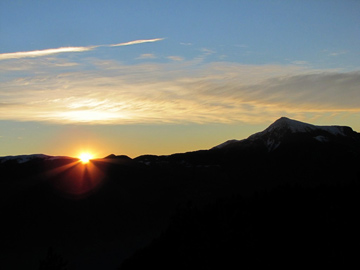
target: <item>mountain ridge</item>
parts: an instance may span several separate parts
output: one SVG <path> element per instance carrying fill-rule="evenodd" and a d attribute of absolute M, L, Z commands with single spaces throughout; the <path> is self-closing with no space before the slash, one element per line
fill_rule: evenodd
<path fill-rule="evenodd" d="M 29 161 L 38 159 L 47 160 L 66 159 L 74 159 L 74 158 L 66 156 L 54 156 L 43 154 L 30 154 L 26 155 L 16 155 L 4 156 L 0 157 L 0 163 L 3 163 L 9 161 L 14 161 L 20 164 L 23 163 L 25 163 Z"/>
<path fill-rule="evenodd" d="M 342 142 L 347 141 L 349 144 L 352 141 L 360 147 L 360 134 L 353 130 L 352 127 L 335 125 L 327 126 L 314 125 L 285 117 L 281 117 L 274 122 L 262 131 L 254 133 L 247 138 L 239 140 L 235 139 L 228 140 L 207 150 L 198 150 L 182 153 L 176 153 L 168 155 L 149 155 L 147 154 L 132 158 L 125 155 L 119 155 L 111 154 L 103 158 L 104 159 L 132 160 L 139 161 L 142 163 L 154 162 L 154 160 L 162 160 L 178 155 L 183 155 L 196 152 L 211 151 L 239 151 L 251 148 L 265 148 L 269 152 L 276 150 L 280 145 L 287 141 L 293 141 L 293 143 L 302 139 L 323 143 L 333 142 L 337 140 Z M 50 160 L 61 159 L 76 159 L 76 158 L 65 156 L 53 156 L 41 154 L 33 154 L 29 155 L 7 156 L 0 157 L 0 164 L 9 161 L 14 161 L 18 163 L 24 163 L 36 159 Z"/>

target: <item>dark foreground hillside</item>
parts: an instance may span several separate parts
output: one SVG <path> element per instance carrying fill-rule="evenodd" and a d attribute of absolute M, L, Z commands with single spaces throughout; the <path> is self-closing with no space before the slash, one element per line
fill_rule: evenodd
<path fill-rule="evenodd" d="M 140 250 L 134 255 L 123 263 L 120 269 L 201 269 L 259 269 L 259 267 L 275 267 L 285 269 L 300 267 L 339 267 L 359 267 L 358 255 L 360 251 L 360 222 L 357 215 L 360 209 L 360 189 L 358 184 L 342 186 L 319 186 L 315 188 L 303 188 L 299 186 L 285 186 L 279 187 L 272 191 L 254 195 L 248 199 L 240 196 L 219 200 L 201 209 L 189 204 L 187 208 L 181 209 L 174 217 L 168 229 L 147 247 Z"/>
<path fill-rule="evenodd" d="M 285 118 L 281 118 L 265 130 L 240 141 L 232 140 L 211 149 L 165 156 L 146 155 L 134 158 L 113 155 L 84 164 L 71 158 L 36 155 L 0 158 L 0 208 L 2 227 L 0 231 L 0 269 L 60 270 L 135 269 L 154 267 L 158 269 L 229 269 L 231 264 L 247 267 L 329 265 L 345 266 L 352 262 L 357 263 L 355 259 L 359 251 L 359 240 L 357 215 L 360 210 L 359 202 L 360 162 L 360 135 L 348 127 L 319 127 Z"/>

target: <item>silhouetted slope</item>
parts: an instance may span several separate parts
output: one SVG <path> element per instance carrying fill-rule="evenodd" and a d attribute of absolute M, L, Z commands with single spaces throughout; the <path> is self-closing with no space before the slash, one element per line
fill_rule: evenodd
<path fill-rule="evenodd" d="M 0 158 L 0 207 L 4 228 L 0 233 L 0 267 L 6 269 L 38 269 L 40 262 L 46 260 L 49 248 L 68 262 L 67 269 L 113 269 L 138 249 L 147 245 L 164 231 L 166 241 L 177 241 L 171 230 L 177 230 L 185 242 L 180 243 L 182 250 L 176 252 L 186 256 L 186 249 L 193 245 L 199 252 L 199 257 L 215 256 L 222 239 L 232 239 L 222 251 L 230 262 L 235 245 L 249 258 L 260 252 L 258 244 L 254 252 L 248 248 L 257 242 L 256 234 L 276 242 L 269 230 L 258 227 L 272 216 L 286 215 L 289 209 L 278 206 L 268 209 L 266 205 L 274 204 L 276 197 L 283 198 L 286 194 L 273 191 L 269 202 L 263 197 L 257 201 L 258 209 L 252 204 L 257 200 L 247 200 L 256 192 L 271 191 L 280 185 L 299 186 L 300 191 L 290 191 L 291 196 L 300 200 L 310 196 L 312 189 L 338 187 L 331 191 L 331 196 L 350 199 L 357 194 L 340 191 L 352 186 L 355 193 L 360 176 L 360 151 L 359 134 L 346 127 L 319 127 L 288 119 L 282 118 L 265 130 L 241 141 L 233 141 L 212 149 L 164 156 L 147 155 L 132 159 L 126 156 L 111 155 L 103 159 L 93 160 L 86 166 L 76 159 L 38 155 Z M 224 222 L 211 208 L 202 208 L 215 202 L 217 198 L 224 198 L 232 212 L 242 225 L 226 224 L 230 228 L 219 234 L 215 242 L 208 240 L 201 232 L 217 235 L 203 224 L 197 230 L 192 224 L 209 218 L 215 229 Z M 191 200 L 195 215 L 199 215 L 200 220 L 189 216 L 188 209 L 179 217 L 176 209 L 182 208 Z M 245 206 L 238 206 L 238 202 L 225 199 L 238 194 L 244 197 Z M 296 210 L 312 213 L 308 208 L 295 205 Z M 188 236 L 181 234 L 187 230 L 194 242 L 187 243 Z M 170 231 L 165 232 L 173 215 L 176 219 L 171 222 Z M 296 203 L 291 198 L 282 207 Z M 322 201 L 321 192 L 314 202 Z M 279 219 L 278 227 L 287 220 Z M 358 211 L 354 203 L 350 211 Z M 320 213 L 331 210 L 317 208 Z M 186 223 L 190 224 L 188 229 L 181 228 Z M 321 220 L 314 219 L 315 223 L 323 224 Z M 241 233 L 231 226 L 239 226 Z M 346 205 L 335 206 L 346 210 Z M 336 213 L 334 222 L 340 222 Z M 206 217 L 207 210 L 213 218 Z M 192 262 L 189 258 L 183 261 Z"/>
<path fill-rule="evenodd" d="M 275 267 L 283 269 L 302 267 L 353 267 L 359 265 L 358 259 L 360 235 L 359 229 L 360 223 L 355 215 L 360 209 L 360 192 L 358 184 L 340 187 L 319 186 L 313 189 L 286 186 L 280 187 L 269 193 L 265 193 L 248 198 L 236 197 L 224 200 L 220 200 L 201 209 L 191 206 L 181 210 L 175 215 L 168 229 L 147 247 L 137 252 L 122 264 L 121 270 L 150 268 L 159 269 L 257 269 L 265 267 Z"/>

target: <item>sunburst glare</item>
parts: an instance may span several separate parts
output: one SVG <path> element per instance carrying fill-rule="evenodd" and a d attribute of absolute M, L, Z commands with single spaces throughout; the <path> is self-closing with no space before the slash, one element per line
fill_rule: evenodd
<path fill-rule="evenodd" d="M 85 152 L 87 153 L 81 153 L 79 157 L 80 161 L 84 164 L 88 163 L 93 157 L 93 155 L 89 153 Z"/>

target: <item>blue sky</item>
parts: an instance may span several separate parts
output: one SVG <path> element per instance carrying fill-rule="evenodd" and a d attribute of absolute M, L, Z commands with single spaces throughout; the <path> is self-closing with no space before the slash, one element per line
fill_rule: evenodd
<path fill-rule="evenodd" d="M 356 1 L 90 1 L 18 1 L 1 1 L 1 52 L 27 51 L 62 47 L 113 44 L 140 39 L 167 38 L 162 44 L 113 52 L 95 52 L 102 56 L 132 62 L 127 56 L 132 54 L 153 52 L 162 56 L 179 54 L 186 59 L 192 59 L 201 48 L 207 48 L 217 52 L 210 60 L 223 60 L 252 64 L 282 63 L 287 64 L 297 61 L 305 61 L 316 67 L 356 69 L 359 65 L 360 2 Z M 192 43 L 191 47 L 182 44 Z"/>
<path fill-rule="evenodd" d="M 0 155 L 35 153 L 74 155 L 82 148 L 94 148 L 100 157 L 108 151 L 134 156 L 147 153 L 162 154 L 208 148 L 227 139 L 241 139 L 266 126 L 283 115 L 316 124 L 334 124 L 349 125 L 359 131 L 360 77 L 360 1 L 126 1 L 10 1 L 2 0 L 0 7 Z M 53 147 L 54 141 L 63 147 Z M 36 142 L 36 138 L 41 138 L 42 143 Z M 62 138 L 56 134 L 66 134 Z"/>

